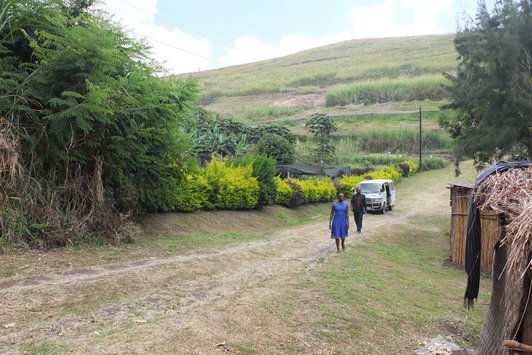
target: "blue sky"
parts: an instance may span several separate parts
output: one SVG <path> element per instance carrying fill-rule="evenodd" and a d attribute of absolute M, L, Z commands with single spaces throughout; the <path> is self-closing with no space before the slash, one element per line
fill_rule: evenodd
<path fill-rule="evenodd" d="M 101 0 L 99 8 L 107 12 L 135 37 L 146 39 L 153 47 L 152 56 L 166 67 L 169 73 L 175 74 L 223 67 L 257 61 L 282 56 L 315 47 L 352 39 L 407 36 L 456 32 L 459 25 L 464 23 L 464 15 L 475 16 L 477 0 L 328 0 L 270 0 L 266 1 L 240 0 L 186 0 Z"/>

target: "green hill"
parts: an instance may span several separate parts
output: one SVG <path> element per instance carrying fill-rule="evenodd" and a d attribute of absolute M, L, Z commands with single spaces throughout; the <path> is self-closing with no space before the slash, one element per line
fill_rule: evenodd
<path fill-rule="evenodd" d="M 305 126 L 306 119 L 311 113 L 321 112 L 333 116 L 339 129 L 335 134 L 338 162 L 353 163 L 354 155 L 363 156 L 369 154 L 412 154 L 419 150 L 419 108 L 423 110 L 424 150 L 426 154 L 447 154 L 452 146 L 450 136 L 437 125 L 438 117 L 441 113 L 440 107 L 447 102 L 443 88 L 446 81 L 442 73 L 455 71 L 457 63 L 457 54 L 454 47 L 454 34 L 430 36 L 353 40 L 311 49 L 280 58 L 215 70 L 187 74 L 180 77 L 194 76 L 204 90 L 201 102 L 205 109 L 216 112 L 223 117 L 253 125 L 276 122 L 286 126 L 299 138 L 296 149 L 299 162 L 309 162 L 311 147 L 305 143 L 309 134 Z"/>
<path fill-rule="evenodd" d="M 202 103 L 209 109 L 242 121 L 253 122 L 269 121 L 289 117 L 304 117 L 307 110 L 326 109 L 333 113 L 340 107 L 356 113 L 369 113 L 411 110 L 420 106 L 419 100 L 428 101 L 420 105 L 434 110 L 442 99 L 441 93 L 435 93 L 444 81 L 441 73 L 455 71 L 457 55 L 453 44 L 454 34 L 430 36 L 353 40 L 316 48 L 279 58 L 215 70 L 186 74 L 197 78 L 203 89 Z M 334 98 L 343 92 L 360 90 L 350 99 Z M 365 107 L 354 108 L 348 105 L 366 104 Z M 372 108 L 366 107 L 375 103 L 382 104 Z M 383 110 L 382 106 L 384 102 L 391 103 Z"/>

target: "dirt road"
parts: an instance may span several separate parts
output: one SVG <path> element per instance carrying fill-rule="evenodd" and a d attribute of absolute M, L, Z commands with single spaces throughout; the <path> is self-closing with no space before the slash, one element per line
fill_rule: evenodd
<path fill-rule="evenodd" d="M 73 268 L 65 271 L 40 273 L 14 277 L 0 280 L 0 353 L 42 352 L 109 353 L 145 353 L 167 348 L 184 353 L 211 353 L 227 351 L 226 336 L 219 322 L 226 322 L 221 315 L 237 307 L 241 315 L 266 297 L 283 297 L 282 287 L 294 277 L 305 277 L 312 269 L 331 258 L 342 257 L 335 252 L 334 242 L 330 240 L 326 220 L 278 231 L 262 239 L 225 247 L 221 249 L 166 257 L 153 257 L 132 261 Z M 366 214 L 364 221 L 363 234 L 351 233 L 346 244 L 348 249 L 355 248 L 376 233 L 429 209 L 449 208 L 444 181 L 425 188 L 410 198 L 408 205 L 401 203 L 391 212 L 382 215 Z M 161 347 L 161 342 L 174 341 L 177 333 L 181 334 L 182 343 Z M 398 201 L 404 200 L 404 196 L 399 193 Z"/>

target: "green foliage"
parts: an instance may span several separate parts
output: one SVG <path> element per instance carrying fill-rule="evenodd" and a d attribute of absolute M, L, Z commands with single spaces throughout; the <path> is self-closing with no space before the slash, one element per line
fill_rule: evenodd
<path fill-rule="evenodd" d="M 275 202 L 277 193 L 276 186 L 274 179 L 276 172 L 276 163 L 274 159 L 266 156 L 258 155 L 253 155 L 240 158 L 230 159 L 230 165 L 243 166 L 252 165 L 252 176 L 256 177 L 259 184 L 259 195 L 257 205 L 257 207 L 273 204 Z"/>
<path fill-rule="evenodd" d="M 447 83 L 447 79 L 440 76 L 428 76 L 424 77 L 407 78 L 388 80 L 383 80 L 360 82 L 347 86 L 336 88 L 327 92 L 326 97 L 326 106 L 330 107 L 351 104 L 370 104 L 394 101 L 436 100 L 440 100 L 446 98 L 446 91 L 443 85 Z"/>
<path fill-rule="evenodd" d="M 252 127 L 228 118 L 220 118 L 213 113 L 200 109 L 196 109 L 191 115 L 193 123 L 188 130 L 197 145 L 200 158 L 203 161 L 207 161 L 214 154 L 221 157 L 236 156 L 243 156 L 255 149 L 257 147 L 259 154 L 268 155 L 268 151 L 261 151 L 259 142 L 265 135 L 272 134 L 277 135 L 284 145 L 286 140 L 290 145 L 295 142 L 295 138 L 286 127 L 281 126 L 277 124 L 263 125 Z M 273 153 L 279 153 L 281 158 L 286 159 L 292 159 L 294 152 L 290 153 L 293 147 L 284 147 L 278 148 L 282 151 Z M 276 159 L 277 155 L 269 155 Z"/>
<path fill-rule="evenodd" d="M 345 176 L 340 179 L 339 181 L 339 185 L 342 191 L 347 195 L 352 192 L 352 190 L 356 188 L 360 182 L 365 180 L 364 176 L 352 175 L 348 175 L 350 176 Z"/>
<path fill-rule="evenodd" d="M 332 180 L 328 178 L 310 178 L 308 179 L 292 179 L 291 178 L 292 182 L 297 181 L 297 184 L 301 187 L 302 203 L 325 202 L 332 201 L 335 197 L 337 192 Z"/>
<path fill-rule="evenodd" d="M 179 211 L 190 212 L 203 209 L 211 209 L 215 208 L 209 203 L 209 197 L 213 195 L 213 188 L 209 183 L 206 176 L 201 174 L 191 174 L 187 176 L 187 178 L 182 180 L 180 184 L 176 189 L 177 199 L 175 210 Z"/>
<path fill-rule="evenodd" d="M 410 176 L 418 172 L 419 168 L 419 164 L 418 163 L 411 160 L 405 160 L 401 162 L 403 164 L 407 164 L 409 167 L 409 172 L 408 176 Z"/>
<path fill-rule="evenodd" d="M 448 92 L 452 100 L 450 107 L 457 110 L 457 115 L 441 117 L 441 123 L 457 140 L 458 145 L 457 154 L 458 158 L 473 157 L 479 166 L 489 162 L 494 158 L 499 159 L 508 154 L 513 159 L 532 158 L 532 84 L 530 80 L 532 69 L 531 61 L 532 37 L 531 4 L 529 0 L 502 0 L 494 3 L 492 10 L 488 10 L 483 0 L 479 4 L 479 9 L 475 20 L 465 26 L 456 36 L 455 45 L 460 60 L 456 75 L 447 75 L 452 82 Z"/>
<path fill-rule="evenodd" d="M 382 169 L 370 172 L 369 172 L 363 176 L 368 177 L 372 179 L 390 179 L 394 181 L 396 183 L 400 181 L 402 175 L 402 171 L 395 165 L 391 165 Z"/>
<path fill-rule="evenodd" d="M 289 164 L 293 162 L 294 158 L 294 154 L 295 150 L 293 145 L 286 139 L 281 136 L 272 133 L 268 133 L 263 136 L 258 143 L 257 148 L 258 153 L 262 155 L 268 156 L 275 160 L 279 164 Z"/>
<path fill-rule="evenodd" d="M 421 166 L 421 170 L 426 171 L 430 170 L 434 170 L 444 168 L 450 162 L 442 158 L 436 157 L 429 157 L 427 158 L 423 158 L 422 161 Z"/>
<path fill-rule="evenodd" d="M 332 201 L 335 197 L 337 192 L 333 181 L 328 178 L 326 178 L 292 179 L 294 178 L 282 179 L 279 176 L 275 177 L 275 182 L 277 186 L 277 198 L 276 203 L 284 205 L 288 207 L 295 208 L 304 203 L 325 202 Z"/>
<path fill-rule="evenodd" d="M 313 113 L 310 117 L 305 126 L 317 141 L 317 146 L 315 150 L 317 161 L 320 165 L 327 161 L 334 155 L 335 149 L 331 139 L 331 134 L 338 129 L 331 117 L 322 113 Z"/>
<path fill-rule="evenodd" d="M 276 203 L 279 204 L 289 207 L 291 206 L 291 202 L 290 202 L 294 194 L 294 190 L 292 188 L 287 182 L 286 180 L 282 179 L 278 176 L 277 175 L 274 179 L 274 180 L 276 184 Z"/>
<path fill-rule="evenodd" d="M 121 231 L 119 213 L 173 210 L 178 203 L 177 188 L 195 163 L 192 141 L 184 131 L 187 113 L 199 93 L 195 80 L 162 80 L 155 75 L 161 69 L 147 58 L 149 48 L 144 44 L 128 38 L 121 30 L 109 21 L 87 10 L 92 1 L 48 1 L 28 0 L 9 7 L 7 15 L 0 9 L 0 69 L 3 73 L 0 82 L 0 110 L 2 138 L 7 137 L 12 144 L 15 170 L 25 173 L 14 182 L 17 186 L 10 190 L 3 183 L 0 192 L 3 210 L 35 211 L 31 220 L 19 219 L 22 235 L 28 243 L 43 246 L 55 245 L 54 236 L 73 229 L 84 234 L 101 233 L 118 242 Z M 12 202 L 19 198 L 24 200 L 18 207 Z M 54 214 L 61 217 L 51 224 Z M 2 158 L 1 166 L 10 162 Z M 20 193 L 31 189 L 28 195 Z"/>
<path fill-rule="evenodd" d="M 239 167 L 241 166 L 233 167 L 227 166 L 225 162 L 213 159 L 206 167 L 202 173 L 212 190 L 205 206 L 206 209 L 227 209 L 231 210 L 250 209 L 257 206 L 259 195 L 259 184 L 257 178 L 252 175 L 252 166 Z"/>
<path fill-rule="evenodd" d="M 406 129 L 394 130 L 372 129 L 355 133 L 352 137 L 356 142 L 358 150 L 372 153 L 393 152 L 391 153 L 414 154 L 419 151 L 419 129 Z M 446 132 L 441 130 L 427 130 L 422 132 L 422 144 L 423 150 L 445 150 L 452 148 L 452 140 Z"/>

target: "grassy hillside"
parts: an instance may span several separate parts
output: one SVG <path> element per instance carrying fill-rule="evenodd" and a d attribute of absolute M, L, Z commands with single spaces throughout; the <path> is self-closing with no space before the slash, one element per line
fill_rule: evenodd
<path fill-rule="evenodd" d="M 358 153 L 365 151 L 375 153 L 375 149 L 369 151 L 364 149 L 362 140 L 370 141 L 374 139 L 393 140 L 382 152 L 397 151 L 408 153 L 399 141 L 411 141 L 419 136 L 419 108 L 423 109 L 424 127 L 439 143 L 435 150 L 448 149 L 452 144 L 447 133 L 439 128 L 437 122 L 441 106 L 447 102 L 442 86 L 447 83 L 441 73 L 454 71 L 457 65 L 453 34 L 427 36 L 357 40 L 353 40 L 307 50 L 285 57 L 215 70 L 186 74 L 197 78 L 203 90 L 202 105 L 207 109 L 218 113 L 222 116 L 253 125 L 264 123 L 277 122 L 289 127 L 303 142 L 309 134 L 305 127 L 306 118 L 313 112 L 323 112 L 335 118 L 339 129 L 335 136 L 342 145 L 354 147 Z M 354 139 L 360 142 L 354 146 L 345 140 Z M 303 146 L 301 150 L 306 151 L 309 147 Z"/>
<path fill-rule="evenodd" d="M 453 44 L 454 34 L 445 35 L 359 40 L 347 41 L 308 50 L 284 57 L 255 63 L 189 74 L 199 79 L 204 91 L 204 96 L 212 98 L 269 93 L 323 93 L 332 87 L 364 81 L 382 79 L 395 79 L 403 77 L 432 76 L 440 76 L 443 71 L 452 71 L 456 65 L 455 60 L 456 54 Z"/>

